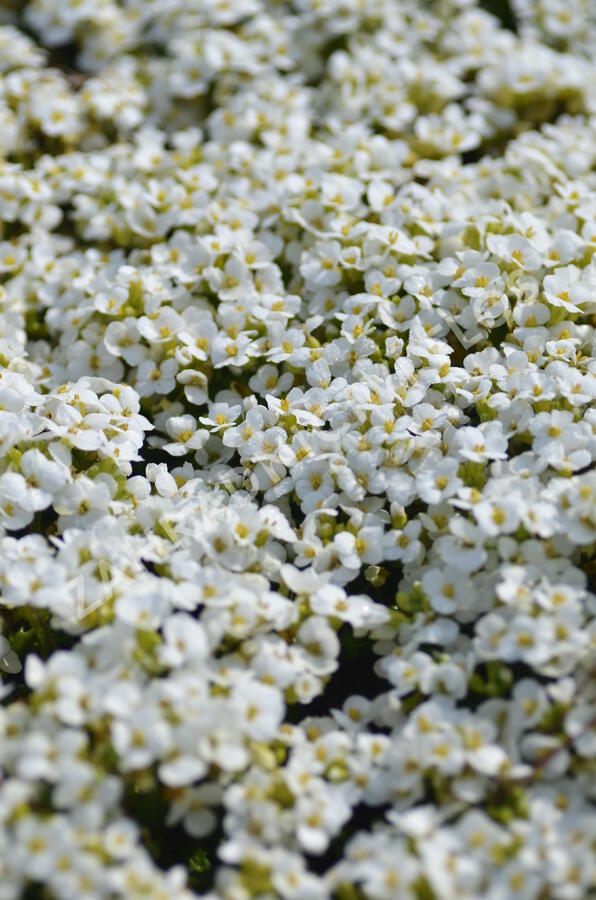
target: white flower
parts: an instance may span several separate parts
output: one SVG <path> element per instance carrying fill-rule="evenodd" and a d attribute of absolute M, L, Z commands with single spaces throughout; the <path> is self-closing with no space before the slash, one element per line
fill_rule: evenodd
<path fill-rule="evenodd" d="M 543 284 L 545 297 L 552 306 L 560 307 L 571 313 L 577 313 L 581 311 L 580 306 L 591 298 L 591 285 L 583 282 L 583 271 L 574 265 L 555 269 L 554 273 L 545 277 Z"/>
<path fill-rule="evenodd" d="M 466 580 L 457 569 L 446 568 L 442 570 L 438 569 L 428 569 L 422 579 L 422 587 L 428 595 L 432 608 L 441 614 L 448 615 L 473 602 L 475 591 L 470 580 Z"/>
<path fill-rule="evenodd" d="M 194 416 L 188 415 L 174 416 L 169 419 L 166 424 L 165 429 L 169 436 L 174 439 L 172 442 L 165 444 L 163 449 L 173 456 L 179 456 L 184 455 L 192 450 L 199 450 L 204 446 L 208 439 L 209 435 L 208 431 L 204 429 L 197 429 L 197 424 Z"/>
<path fill-rule="evenodd" d="M 168 394 L 174 389 L 175 383 L 175 378 L 178 368 L 178 364 L 176 360 L 170 358 L 165 360 L 159 364 L 150 359 L 141 361 L 137 369 L 137 376 L 135 384 L 135 388 L 140 397 L 145 397 L 154 394 Z"/>
<path fill-rule="evenodd" d="M 179 666 L 186 662 L 197 664 L 204 660 L 208 653 L 208 644 L 206 635 L 202 626 L 189 615 L 182 613 L 178 613 L 168 617 L 163 626 L 163 630 L 165 642 L 160 654 L 164 663 L 173 666 Z"/>
<path fill-rule="evenodd" d="M 516 531 L 519 525 L 521 503 L 518 498 L 504 495 L 503 499 L 483 500 L 473 506 L 473 512 L 478 524 L 487 535 L 508 534 Z"/>
<path fill-rule="evenodd" d="M 331 242 L 321 243 L 316 246 L 316 254 L 305 253 L 301 265 L 301 273 L 305 279 L 315 287 L 326 287 L 336 285 L 341 279 L 341 273 L 338 269 L 339 262 L 338 258 L 342 247 L 338 241 Z"/>
<path fill-rule="evenodd" d="M 497 421 L 492 421 L 475 428 L 470 426 L 457 429 L 453 440 L 453 444 L 461 458 L 475 462 L 483 462 L 489 459 L 506 459 L 508 442 L 504 435 L 501 423 Z"/>
<path fill-rule="evenodd" d="M 146 767 L 162 755 L 170 741 L 170 731 L 168 727 L 156 711 L 150 708 L 142 709 L 136 710 L 125 719 L 117 719 L 112 722 L 111 729 L 111 734 L 115 749 L 121 758 L 123 767 L 127 769 L 141 769 Z"/>
<path fill-rule="evenodd" d="M 183 792 L 179 792 L 170 808 L 167 821 L 168 825 L 173 825 L 182 820 L 185 828 L 189 834 L 196 838 L 204 837 L 213 831 L 217 823 L 217 819 L 212 807 L 216 807 L 222 803 L 222 792 L 220 786 L 216 784 L 205 783 L 197 787 L 186 788 Z"/>
<path fill-rule="evenodd" d="M 355 595 L 348 596 L 343 589 L 334 585 L 328 585 L 316 591 L 308 600 L 313 612 L 319 615 L 333 616 L 348 622 L 355 628 L 372 628 L 386 621 L 388 617 L 387 611 L 379 605 L 371 603 L 368 598 Z"/>
<path fill-rule="evenodd" d="M 457 475 L 459 466 L 457 461 L 453 459 L 437 460 L 429 457 L 424 467 L 417 472 L 416 483 L 421 499 L 428 503 L 436 504 L 457 493 L 462 481 Z"/>
<path fill-rule="evenodd" d="M 153 630 L 157 628 L 165 617 L 168 610 L 168 604 L 162 594 L 156 591 L 142 593 L 140 591 L 128 592 L 118 599 L 115 605 L 115 613 L 119 620 L 138 629 L 145 630 Z"/>
<path fill-rule="evenodd" d="M 486 241 L 487 248 L 497 257 L 504 260 L 514 267 L 530 272 L 538 270 L 542 264 L 541 254 L 535 250 L 530 240 L 518 234 L 509 235 L 488 235 Z"/>
<path fill-rule="evenodd" d="M 239 728 L 252 740 L 263 741 L 269 741 L 274 737 L 281 722 L 284 707 L 282 698 L 278 690 L 272 687 L 252 681 L 242 681 L 233 687 L 231 699 L 232 710 L 237 718 Z"/>
<path fill-rule="evenodd" d="M 422 528 L 420 521 L 415 520 L 406 523 L 403 529 L 393 530 L 388 531 L 384 536 L 383 547 L 383 557 L 387 560 L 400 560 L 406 563 L 412 562 L 423 554 L 424 548 L 419 538 Z"/>
<path fill-rule="evenodd" d="M 224 402 L 212 404 L 208 416 L 199 417 L 199 421 L 204 425 L 209 426 L 211 431 L 216 432 L 229 427 L 237 420 L 241 412 L 241 407 L 238 405 L 231 405 Z"/>

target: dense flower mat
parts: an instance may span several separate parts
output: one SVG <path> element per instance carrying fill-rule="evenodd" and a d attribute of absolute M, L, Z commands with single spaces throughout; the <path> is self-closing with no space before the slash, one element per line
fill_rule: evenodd
<path fill-rule="evenodd" d="M 596 524 L 596 259 L 596 7 L 592 0 L 521 0 L 487 5 L 502 18 L 463 0 L 4 0 L 0 16 L 0 898 L 157 900 L 279 898 L 290 900 L 581 900 L 596 889 L 596 597 L 594 591 Z"/>

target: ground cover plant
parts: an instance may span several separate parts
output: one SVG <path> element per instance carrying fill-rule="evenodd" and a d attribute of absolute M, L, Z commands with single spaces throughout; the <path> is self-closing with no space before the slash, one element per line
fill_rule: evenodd
<path fill-rule="evenodd" d="M 592 0 L 519 0 L 479 4 L 463 0 L 3 0 L 0 17 L 0 900 L 191 900 L 476 900 L 582 900 L 596 891 L 596 594 L 596 405 L 596 7 Z"/>

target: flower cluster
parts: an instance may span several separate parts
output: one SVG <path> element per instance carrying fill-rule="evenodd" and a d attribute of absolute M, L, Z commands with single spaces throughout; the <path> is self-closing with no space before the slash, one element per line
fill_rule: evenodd
<path fill-rule="evenodd" d="M 516 0 L 503 22 L 468 0 L 208 0 L 32 0 L 0 6 L 0 898 L 272 900 L 582 900 L 596 888 L 596 592 L 596 109 L 592 88 L 596 26 L 590 1 Z"/>

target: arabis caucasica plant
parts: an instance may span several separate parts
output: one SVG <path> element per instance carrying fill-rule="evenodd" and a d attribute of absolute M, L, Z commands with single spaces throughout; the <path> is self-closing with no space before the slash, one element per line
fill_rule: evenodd
<path fill-rule="evenodd" d="M 514 0 L 511 4 L 450 0 L 4 0 L 0 10 L 0 900 L 478 900 L 584 900 L 596 889 L 596 470 L 596 14 L 592 0 Z"/>

